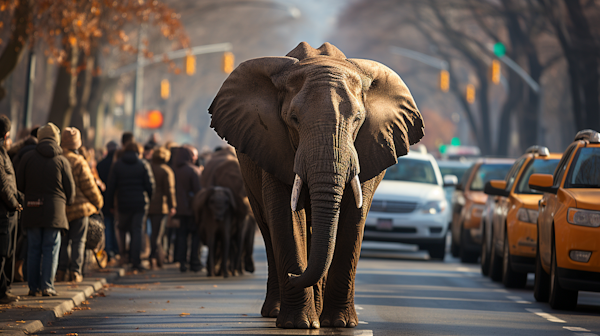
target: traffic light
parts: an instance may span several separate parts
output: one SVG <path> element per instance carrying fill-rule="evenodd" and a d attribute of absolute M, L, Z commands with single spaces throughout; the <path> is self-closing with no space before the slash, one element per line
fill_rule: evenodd
<path fill-rule="evenodd" d="M 449 72 L 446 70 L 441 70 L 440 73 L 440 88 L 442 92 L 447 92 L 449 89 L 449 80 L 450 80 L 449 76 Z"/>
<path fill-rule="evenodd" d="M 505 45 L 501 42 L 498 42 L 494 44 L 493 49 L 494 54 L 498 57 L 501 57 L 505 55 L 506 53 L 506 49 Z"/>
<path fill-rule="evenodd" d="M 466 88 L 466 99 L 469 104 L 470 104 L 474 103 L 475 99 L 475 88 L 473 84 L 468 84 Z"/>
<path fill-rule="evenodd" d="M 187 55 L 185 58 L 185 70 L 186 74 L 191 76 L 192 75 L 195 73 L 196 69 L 196 60 L 195 56 L 191 55 Z"/>
<path fill-rule="evenodd" d="M 163 114 L 158 110 L 151 110 L 144 113 L 140 113 L 136 114 L 135 122 L 138 127 L 145 129 L 157 129 L 162 127 L 164 119 Z"/>
<path fill-rule="evenodd" d="M 494 84 L 498 84 L 500 83 L 501 75 L 501 68 L 500 61 L 498 60 L 494 60 L 492 61 L 491 70 L 491 79 Z"/>
<path fill-rule="evenodd" d="M 162 99 L 168 99 L 170 95 L 170 84 L 168 80 L 167 79 L 163 79 L 160 84 L 160 94 Z"/>
<path fill-rule="evenodd" d="M 231 52 L 224 52 L 222 60 L 222 71 L 226 73 L 230 73 L 233 71 L 234 67 L 235 57 L 233 53 Z"/>

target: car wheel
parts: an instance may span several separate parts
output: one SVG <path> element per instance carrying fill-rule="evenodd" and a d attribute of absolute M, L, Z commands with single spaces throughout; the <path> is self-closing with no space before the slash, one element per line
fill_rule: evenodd
<path fill-rule="evenodd" d="M 485 228 L 482 237 L 481 258 L 481 271 L 482 275 L 487 276 L 489 275 L 490 271 L 490 256 L 486 235 Z"/>
<path fill-rule="evenodd" d="M 466 263 L 475 263 L 478 261 L 479 253 L 475 252 L 468 251 L 466 248 L 466 244 L 468 240 L 469 242 L 467 235 L 469 234 L 467 230 L 463 229 L 461 229 L 461 244 L 464 246 L 461 246 L 460 251 L 460 256 L 461 262 Z"/>
<path fill-rule="evenodd" d="M 575 309 L 577 305 L 578 295 L 578 291 L 569 290 L 565 289 L 560 286 L 559 278 L 557 272 L 556 249 L 555 245 L 553 243 L 552 250 L 552 259 L 550 279 L 550 289 L 549 302 L 550 306 L 554 309 L 558 309 L 571 310 Z"/>
<path fill-rule="evenodd" d="M 502 280 L 502 259 L 498 254 L 496 250 L 496 245 L 494 241 L 494 236 L 492 236 L 490 250 L 489 275 L 492 280 L 497 282 Z"/>
<path fill-rule="evenodd" d="M 446 241 L 444 238 L 441 243 L 433 244 L 426 247 L 430 257 L 430 259 L 435 260 L 439 260 L 443 261 L 445 256 L 446 245 Z"/>
<path fill-rule="evenodd" d="M 543 268 L 541 263 L 541 259 L 539 251 L 539 243 L 538 248 L 536 255 L 535 281 L 534 284 L 534 298 L 539 302 L 548 302 L 550 290 L 550 277 Z"/>
<path fill-rule="evenodd" d="M 525 287 L 527 279 L 527 273 L 516 272 L 512 269 L 511 260 L 510 262 L 509 244 L 507 234 L 505 234 L 504 247 L 503 256 L 502 281 L 505 287 L 510 288 L 520 288 Z"/>

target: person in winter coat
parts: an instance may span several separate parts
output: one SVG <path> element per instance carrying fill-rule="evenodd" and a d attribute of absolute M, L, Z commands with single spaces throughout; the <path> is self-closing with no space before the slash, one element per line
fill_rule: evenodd
<path fill-rule="evenodd" d="M 148 162 L 140 158 L 140 146 L 134 142 L 130 142 L 125 147 L 122 156 L 114 165 L 109 176 L 106 194 L 106 202 L 110 209 L 114 210 L 114 197 L 117 196 L 118 218 L 118 226 L 120 238 L 123 246 L 125 241 L 125 236 L 128 231 L 131 235 L 130 254 L 130 261 L 134 270 L 146 270 L 141 264 L 140 256 L 142 245 L 143 226 L 146 222 L 146 217 L 149 203 L 154 191 L 155 185 L 152 170 Z M 124 256 L 124 249 L 120 254 Z"/>
<path fill-rule="evenodd" d="M 109 209 L 109 205 L 105 202 L 102 210 L 104 218 L 105 230 L 105 250 L 108 255 L 109 261 L 113 259 L 119 253 L 119 249 L 116 237 L 115 222 L 114 214 Z M 117 142 L 111 141 L 106 144 L 107 154 L 97 165 L 97 169 L 99 177 L 105 185 L 107 185 L 110 171 L 112 166 L 115 153 L 117 150 Z M 102 192 L 104 199 L 106 202 L 106 190 Z"/>
<path fill-rule="evenodd" d="M 200 191 L 200 173 L 199 168 L 193 164 L 197 159 L 198 154 L 196 149 L 190 146 L 184 146 L 177 150 L 177 154 L 174 171 L 176 183 L 176 202 L 177 200 L 176 217 L 180 223 L 176 236 L 175 255 L 176 261 L 180 263 L 180 271 L 183 272 L 187 271 L 188 236 L 191 236 L 191 249 L 189 262 L 191 271 L 198 272 L 203 268 L 200 259 L 200 239 L 198 229 L 193 216 L 192 203 L 195 194 Z"/>
<path fill-rule="evenodd" d="M 12 263 L 10 263 L 15 252 L 14 240 L 18 219 L 17 212 L 22 210 L 22 197 L 17 189 L 15 174 L 11 161 L 4 146 L 0 146 L 0 249 L 0 304 L 7 304 L 18 300 L 18 297 L 8 293 L 8 289 L 10 285 Z M 8 138 L 11 127 L 11 121 L 5 116 L 0 114 L 0 142 L 4 142 Z"/>
<path fill-rule="evenodd" d="M 54 288 L 54 281 L 58 264 L 59 251 L 61 240 L 60 230 L 68 229 L 68 222 L 66 214 L 66 205 L 73 203 L 76 194 L 74 181 L 69 162 L 62 154 L 62 150 L 60 146 L 60 129 L 51 122 L 39 128 L 37 135 L 39 142 L 35 149 L 24 155 L 17 170 L 17 188 L 25 194 L 25 202 L 22 216 L 23 226 L 27 229 L 28 245 L 27 273 L 29 289 L 29 295 L 34 296 L 40 291 L 43 296 L 53 296 L 58 295 Z"/>
<path fill-rule="evenodd" d="M 171 168 L 165 164 L 170 160 L 170 151 L 162 147 L 158 147 L 153 150 L 151 165 L 156 184 L 156 188 L 151 200 L 149 210 L 149 216 L 151 223 L 151 250 L 150 259 L 156 259 L 157 267 L 162 267 L 164 262 L 165 254 L 162 247 L 162 242 L 166 227 L 167 215 L 173 216 L 176 212 L 175 177 Z"/>
<path fill-rule="evenodd" d="M 69 221 L 69 227 L 62 239 L 59 257 L 58 272 L 57 270 L 56 281 L 67 281 L 82 282 L 83 278 L 82 273 L 82 269 L 85 253 L 86 238 L 89 220 L 89 216 L 96 213 L 103 205 L 103 199 L 90 168 L 86 160 L 78 151 L 82 144 L 80 131 L 76 128 L 72 127 L 66 127 L 62 133 L 61 147 L 63 150 L 63 156 L 69 161 L 76 187 L 76 191 L 74 203 L 66 207 L 67 220 Z M 69 270 L 69 279 L 64 278 Z M 69 254 L 69 244 L 70 246 L 70 257 Z"/>

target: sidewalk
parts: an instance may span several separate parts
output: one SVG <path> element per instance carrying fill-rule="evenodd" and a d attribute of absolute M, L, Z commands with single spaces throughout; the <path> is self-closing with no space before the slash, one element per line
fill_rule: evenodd
<path fill-rule="evenodd" d="M 28 292 L 27 283 L 23 282 L 13 284 L 11 294 L 20 296 L 20 300 L 9 305 L 0 305 L 0 334 L 31 334 L 43 330 L 45 326 L 51 325 L 58 318 L 70 314 L 72 310 L 85 310 L 86 299 L 95 295 L 105 295 L 102 291 L 104 286 L 125 274 L 124 268 L 107 268 L 102 270 L 90 270 L 82 283 L 61 282 L 54 284 L 59 296 L 49 297 L 38 296 L 34 297 L 27 296 Z"/>

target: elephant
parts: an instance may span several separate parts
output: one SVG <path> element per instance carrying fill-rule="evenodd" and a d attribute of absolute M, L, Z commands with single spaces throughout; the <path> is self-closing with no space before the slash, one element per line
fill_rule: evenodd
<path fill-rule="evenodd" d="M 232 265 L 233 271 L 241 275 L 244 270 L 251 273 L 255 271 L 253 257 L 254 239 L 256 228 L 256 223 L 247 197 L 241 172 L 235 151 L 232 146 L 225 146 L 215 151 L 206 164 L 200 182 L 203 187 L 221 186 L 230 189 L 238 208 L 233 217 L 232 246 Z"/>
<path fill-rule="evenodd" d="M 410 146 L 420 141 L 424 134 L 424 122 L 409 89 L 396 73 L 381 63 L 369 60 L 348 58 L 336 47 L 327 42 L 317 49 L 303 42 L 285 56 L 256 58 L 241 63 L 226 79 L 210 106 L 211 126 L 219 136 L 235 147 L 252 209 L 265 242 L 268 266 L 267 292 L 261 311 L 263 317 L 276 317 L 276 327 L 284 328 L 357 327 L 358 319 L 354 304 L 355 278 L 366 218 L 375 191 L 388 167 L 396 163 L 398 157 L 407 154 Z"/>
<path fill-rule="evenodd" d="M 224 277 L 228 277 L 230 272 L 230 262 L 231 238 L 234 233 L 234 218 L 238 209 L 232 191 L 228 188 L 216 186 L 212 187 L 204 188 L 195 195 L 193 205 L 195 216 L 201 224 L 199 232 L 201 237 L 208 248 L 207 265 L 207 276 L 216 275 L 216 261 L 221 260 L 220 272 Z"/>

